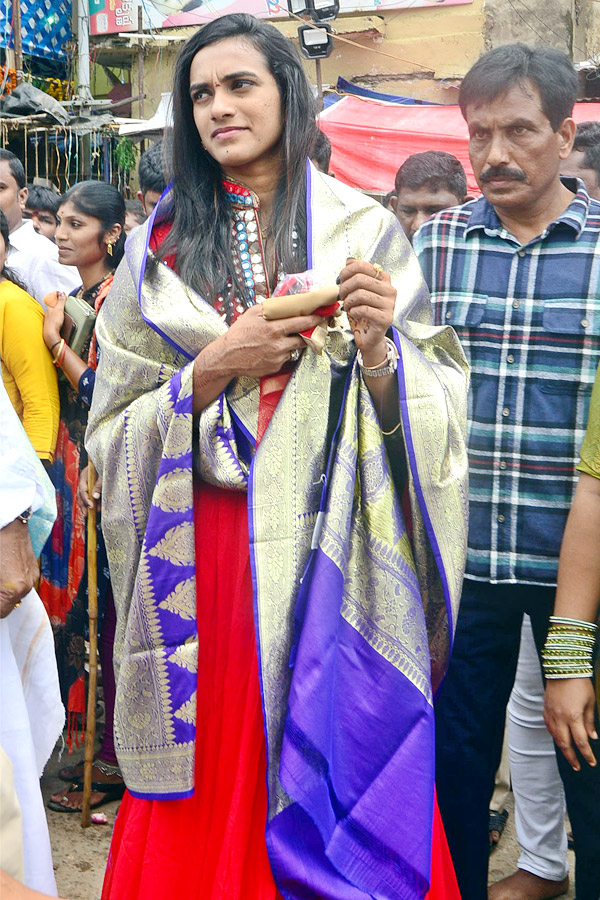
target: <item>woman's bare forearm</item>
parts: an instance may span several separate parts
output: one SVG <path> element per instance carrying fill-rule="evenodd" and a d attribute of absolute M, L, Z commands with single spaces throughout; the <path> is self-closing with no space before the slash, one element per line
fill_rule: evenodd
<path fill-rule="evenodd" d="M 220 350 L 220 339 L 211 343 L 199 353 L 194 362 L 193 377 L 193 414 L 198 414 L 216 400 L 225 389 L 234 376 L 226 367 L 223 362 L 223 356 Z"/>
<path fill-rule="evenodd" d="M 565 530 L 560 555 L 557 592 L 554 615 L 576 618 L 592 622 L 596 621 L 600 604 L 600 480 L 585 473 L 581 473 Z"/>
<path fill-rule="evenodd" d="M 400 421 L 399 404 L 399 398 L 397 378 L 395 374 L 378 377 L 371 377 L 363 372 L 365 383 L 371 395 L 378 417 L 382 432 L 389 432 L 396 428 Z"/>
<path fill-rule="evenodd" d="M 88 368 L 87 363 L 82 360 L 68 345 L 64 349 L 64 355 L 60 367 L 75 391 L 78 391 L 79 381 L 82 375 Z"/>

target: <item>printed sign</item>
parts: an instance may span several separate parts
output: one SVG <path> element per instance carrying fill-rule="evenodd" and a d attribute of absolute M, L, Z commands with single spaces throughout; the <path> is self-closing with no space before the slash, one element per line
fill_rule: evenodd
<path fill-rule="evenodd" d="M 136 31 L 138 26 L 137 21 L 138 0 L 89 0 L 90 28 L 90 35 L 102 35 Z"/>

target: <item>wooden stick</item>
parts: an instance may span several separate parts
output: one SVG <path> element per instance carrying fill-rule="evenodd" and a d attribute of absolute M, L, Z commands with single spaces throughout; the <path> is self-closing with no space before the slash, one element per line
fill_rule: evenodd
<path fill-rule="evenodd" d="M 93 508 L 88 508 L 87 517 L 87 552 L 88 586 L 89 642 L 89 671 L 84 753 L 84 782 L 81 826 L 85 828 L 91 824 L 90 813 L 90 804 L 96 723 L 97 652 L 98 634 L 97 629 L 98 617 L 97 570 L 97 545 L 96 524 L 97 520 L 96 503 L 93 496 L 97 475 L 91 459 L 88 463 L 88 494 L 94 503 Z"/>

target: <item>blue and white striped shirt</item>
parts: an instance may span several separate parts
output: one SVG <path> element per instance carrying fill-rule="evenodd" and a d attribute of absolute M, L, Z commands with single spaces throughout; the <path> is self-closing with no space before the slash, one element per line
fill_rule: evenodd
<path fill-rule="evenodd" d="M 469 544 L 466 576 L 480 581 L 555 585 L 561 539 L 574 491 L 579 448 L 583 440 L 591 392 L 600 357 L 600 203 L 590 199 L 582 183 L 564 179 L 568 187 L 579 190 L 566 210 L 537 237 L 523 246 L 502 226 L 493 207 L 484 197 L 436 215 L 419 229 L 413 243 L 431 292 L 436 321 L 454 326 L 473 369 L 469 406 L 470 510 Z"/>

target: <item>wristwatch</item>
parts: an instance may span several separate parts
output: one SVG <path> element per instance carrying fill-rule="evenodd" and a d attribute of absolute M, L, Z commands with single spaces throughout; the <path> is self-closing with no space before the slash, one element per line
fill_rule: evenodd
<path fill-rule="evenodd" d="M 373 367 L 368 367 L 364 365 L 361 351 L 357 350 L 357 359 L 359 367 L 362 373 L 368 377 L 373 378 L 387 376 L 395 373 L 397 369 L 399 355 L 395 344 L 387 337 L 385 337 L 386 349 L 387 347 L 386 359 L 378 365 Z"/>
<path fill-rule="evenodd" d="M 32 508 L 31 506 L 19 515 L 16 517 L 24 524 L 28 524 L 29 521 L 32 515 Z"/>

